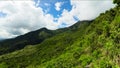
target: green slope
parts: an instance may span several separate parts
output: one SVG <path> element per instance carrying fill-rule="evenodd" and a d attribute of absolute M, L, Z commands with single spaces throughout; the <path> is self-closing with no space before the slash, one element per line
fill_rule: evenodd
<path fill-rule="evenodd" d="M 91 23 L 84 22 L 79 25 L 79 28 L 75 28 L 74 30 L 75 24 L 74 26 L 69 28 L 70 29 L 71 29 L 70 31 L 66 31 L 62 33 L 56 35 L 50 38 L 45 39 L 42 43 L 38 44 L 35 46 L 30 45 L 26 47 L 23 49 L 7 54 L 1 55 L 0 58 L 0 67 L 3 68 L 119 68 L 120 66 L 120 7 L 118 6 L 104 13 L 103 13 L 93 21 L 91 21 Z"/>
<path fill-rule="evenodd" d="M 18 50 L 22 49 L 28 45 L 32 45 L 39 44 L 44 41 L 44 40 L 56 35 L 61 33 L 66 32 L 72 31 L 78 28 L 80 27 L 78 26 L 82 23 L 81 22 L 88 22 L 87 19 L 86 21 L 82 21 L 76 24 L 67 28 L 63 28 L 55 30 L 49 30 L 45 28 L 42 28 L 38 30 L 30 32 L 26 34 L 19 36 L 15 38 L 5 40 L 1 41 L 0 42 L 0 55 L 12 52 Z"/>
<path fill-rule="evenodd" d="M 70 46 L 75 42 L 75 38 L 77 41 L 77 37 L 78 38 L 84 34 L 86 28 L 86 26 L 87 28 L 90 23 L 83 21 L 85 22 L 83 22 L 79 25 L 80 27 L 78 29 L 74 30 L 73 29 L 72 30 L 73 26 L 69 28 L 72 29 L 71 31 L 67 31 L 63 33 L 57 35 L 42 42 L 42 43 L 35 46 L 32 46 L 30 45 L 21 50 L 8 54 L 1 56 L 0 59 L 1 63 L 3 61 L 11 66 L 8 67 L 17 68 L 15 67 L 20 66 L 20 68 L 23 67 L 23 68 L 29 65 L 33 64 L 38 65 L 53 58 L 57 58 L 57 56 L 58 56 L 65 52 L 64 49 L 65 49 Z M 12 64 L 11 62 L 12 60 Z"/>
<path fill-rule="evenodd" d="M 31 45 L 30 44 L 32 45 L 40 43 L 47 38 L 52 37 L 54 35 L 53 32 L 54 31 L 51 31 L 45 28 L 43 28 L 41 29 L 36 31 L 30 32 L 24 35 L 22 35 L 12 39 L 5 40 L 1 42 L 0 43 L 0 54 L 3 54 L 15 51 L 16 50 L 22 49 L 23 48 L 27 45 Z"/>

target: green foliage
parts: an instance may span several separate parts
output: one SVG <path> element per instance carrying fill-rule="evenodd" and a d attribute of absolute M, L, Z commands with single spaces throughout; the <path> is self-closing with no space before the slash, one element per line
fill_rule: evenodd
<path fill-rule="evenodd" d="M 92 62 L 92 57 L 89 55 L 81 55 L 79 59 L 81 66 L 84 67 L 88 65 Z"/>
<path fill-rule="evenodd" d="M 8 68 L 7 64 L 3 62 L 0 64 L 0 68 Z"/>
<path fill-rule="evenodd" d="M 114 3 L 118 4 L 120 7 L 120 0 L 114 0 Z"/>
<path fill-rule="evenodd" d="M 120 65 L 120 12 L 117 10 L 119 9 L 120 10 L 117 5 L 117 9 L 116 7 L 105 12 L 106 13 L 99 14 L 101 15 L 94 20 L 92 21 L 80 21 L 76 24 L 67 28 L 64 28 L 56 30 L 51 33 L 48 29 L 46 34 L 46 29 L 44 29 L 40 32 L 38 32 L 38 36 L 36 36 L 45 40 L 40 43 L 33 46 L 34 45 L 28 45 L 23 48 L 23 49 L 15 51 L 11 53 L 5 54 L 0 56 L 0 67 L 5 68 L 118 68 L 120 67 L 119 63 Z M 27 41 L 23 40 L 25 41 L 19 41 L 19 43 L 17 44 L 24 42 L 24 43 Z M 0 49 L 4 52 L 5 47 Z M 55 36 L 50 36 L 53 34 Z"/>

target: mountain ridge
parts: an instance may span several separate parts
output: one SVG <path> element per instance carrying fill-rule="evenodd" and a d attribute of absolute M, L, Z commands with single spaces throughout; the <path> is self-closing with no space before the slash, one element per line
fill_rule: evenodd
<path fill-rule="evenodd" d="M 34 45 L 42 42 L 46 39 L 56 35 L 63 32 L 72 31 L 78 28 L 81 28 L 79 27 L 81 23 L 86 22 L 90 22 L 93 20 L 89 21 L 85 20 L 86 21 L 80 21 L 76 23 L 72 26 L 64 28 L 62 28 L 55 30 L 50 30 L 46 28 L 41 28 L 41 29 L 29 32 L 23 35 L 21 35 L 15 38 L 5 40 L 0 42 L 0 48 L 1 46 L 0 50 L 0 54 L 2 54 L 12 52 L 16 50 L 19 50 L 23 48 L 28 45 Z M 6 49 L 7 48 L 9 49 Z"/>
<path fill-rule="evenodd" d="M 92 21 L 88 21 L 91 23 L 85 22 L 80 24 L 80 26 L 76 25 L 79 27 L 77 29 L 75 24 L 72 28 L 67 28 L 64 32 L 63 32 L 52 37 L 46 39 L 42 42 L 38 44 L 35 44 L 35 46 L 31 45 L 29 45 L 24 48 L 20 50 L 15 51 L 7 54 L 0 55 L 0 67 L 5 68 L 120 68 L 120 11 L 120 7 L 119 5 L 109 10 L 104 13 L 101 13 L 97 18 Z M 114 0 L 115 2 L 119 2 L 119 0 Z M 67 32 L 66 30 L 70 29 Z"/>

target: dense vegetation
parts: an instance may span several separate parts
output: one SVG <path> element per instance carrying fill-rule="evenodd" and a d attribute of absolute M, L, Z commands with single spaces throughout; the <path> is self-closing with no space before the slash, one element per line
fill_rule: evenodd
<path fill-rule="evenodd" d="M 67 28 L 63 28 L 55 30 L 48 30 L 47 28 L 43 28 L 35 31 L 30 32 L 24 35 L 19 36 L 15 38 L 9 39 L 2 41 L 0 41 L 0 55 L 3 54 L 12 52 L 16 50 L 19 50 L 23 48 L 28 45 L 32 45 L 39 44 L 44 41 L 44 40 L 56 35 L 60 33 L 68 31 L 72 31 L 78 28 L 79 28 L 80 23 L 78 23 L 73 26 L 71 26 Z M 80 21 L 83 22 L 89 22 L 87 21 Z"/>
<path fill-rule="evenodd" d="M 114 8 L 109 10 L 104 13 L 101 13 L 99 17 L 92 21 L 85 21 L 79 22 L 72 26 L 68 28 L 65 28 L 64 31 L 61 32 L 51 37 L 45 39 L 45 40 L 38 44 L 35 44 L 34 46 L 31 44 L 27 45 L 27 46 L 20 50 L 15 51 L 11 53 L 5 54 L 0 56 L 0 67 L 3 68 L 119 68 L 120 66 L 120 7 L 118 6 Z"/>

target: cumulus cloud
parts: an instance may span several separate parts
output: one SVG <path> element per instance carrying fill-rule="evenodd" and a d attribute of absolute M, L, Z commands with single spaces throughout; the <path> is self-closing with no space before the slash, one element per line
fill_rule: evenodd
<path fill-rule="evenodd" d="M 70 14 L 76 16 L 81 20 L 88 20 L 93 19 L 99 15 L 101 13 L 105 12 L 105 11 L 110 9 L 110 8 L 114 7 L 114 3 L 113 5 L 112 2 L 114 0 L 97 0 L 99 1 L 95 0 L 94 1 L 88 0 L 84 0 L 86 1 L 80 0 L 71 0 L 71 5 L 73 5 L 73 7 L 70 13 L 72 13 Z"/>
<path fill-rule="evenodd" d="M 104 0 L 106 1 L 101 0 L 97 1 L 93 0 L 95 1 L 87 0 L 82 1 L 84 0 L 71 0 L 71 5 L 73 6 L 71 11 L 65 10 L 63 10 L 63 13 L 62 13 L 60 18 L 58 19 L 58 23 L 62 23 L 60 24 L 65 23 L 66 23 L 68 27 L 69 26 L 73 24 L 79 20 L 91 20 L 97 17 L 98 16 L 100 15 L 98 14 L 105 12 L 106 10 L 110 10 L 109 9 L 114 7 L 116 5 L 112 4 L 112 0 Z M 77 17 L 78 20 L 76 20 Z"/>
<path fill-rule="evenodd" d="M 43 27 L 47 27 L 49 29 L 56 29 L 57 27 L 57 23 L 54 22 L 54 20 L 53 16 L 49 14 L 45 14 L 42 10 L 42 8 L 38 7 L 35 6 L 35 2 L 31 1 L 1 1 L 0 4 L 0 11 L 1 11 L 7 14 L 7 16 L 3 18 L 0 18 L 0 30 L 1 28 L 0 32 L 0 36 L 3 38 L 8 38 L 19 35 L 26 33 L 30 31 L 32 31 Z"/>
<path fill-rule="evenodd" d="M 67 26 L 69 26 L 75 23 L 77 21 L 74 19 L 74 15 L 70 12 L 67 10 L 63 10 L 63 13 L 62 13 L 60 18 L 58 18 L 58 22 L 59 24 L 66 23 Z"/>
<path fill-rule="evenodd" d="M 15 37 L 19 35 L 27 33 L 27 32 L 39 29 L 43 27 L 47 27 L 49 29 L 56 29 L 60 26 L 62 25 L 69 26 L 78 21 L 74 18 L 77 18 L 79 20 L 89 20 L 93 19 L 99 15 L 101 13 L 115 6 L 112 4 L 112 0 L 104 0 L 106 1 L 101 0 L 97 1 L 85 0 L 86 1 L 80 0 L 71 0 L 70 2 L 72 6 L 72 9 L 69 11 L 65 9 L 63 10 L 61 15 L 57 18 L 53 17 L 53 15 L 47 13 L 48 10 L 47 9 L 45 13 L 43 10 L 43 8 L 39 7 L 40 1 L 40 0 L 36 3 L 32 0 L 26 1 L 16 1 L 12 0 L 14 1 L 0 1 L 0 12 L 2 12 L 6 14 L 3 19 L 0 16 L 0 38 L 10 38 Z M 57 11 L 60 11 L 64 3 L 62 2 L 58 2 L 54 4 Z M 43 5 L 48 6 L 51 4 L 46 3 Z"/>
<path fill-rule="evenodd" d="M 62 2 L 59 2 L 55 3 L 55 9 L 58 11 L 60 11 L 61 7 L 63 3 Z"/>

